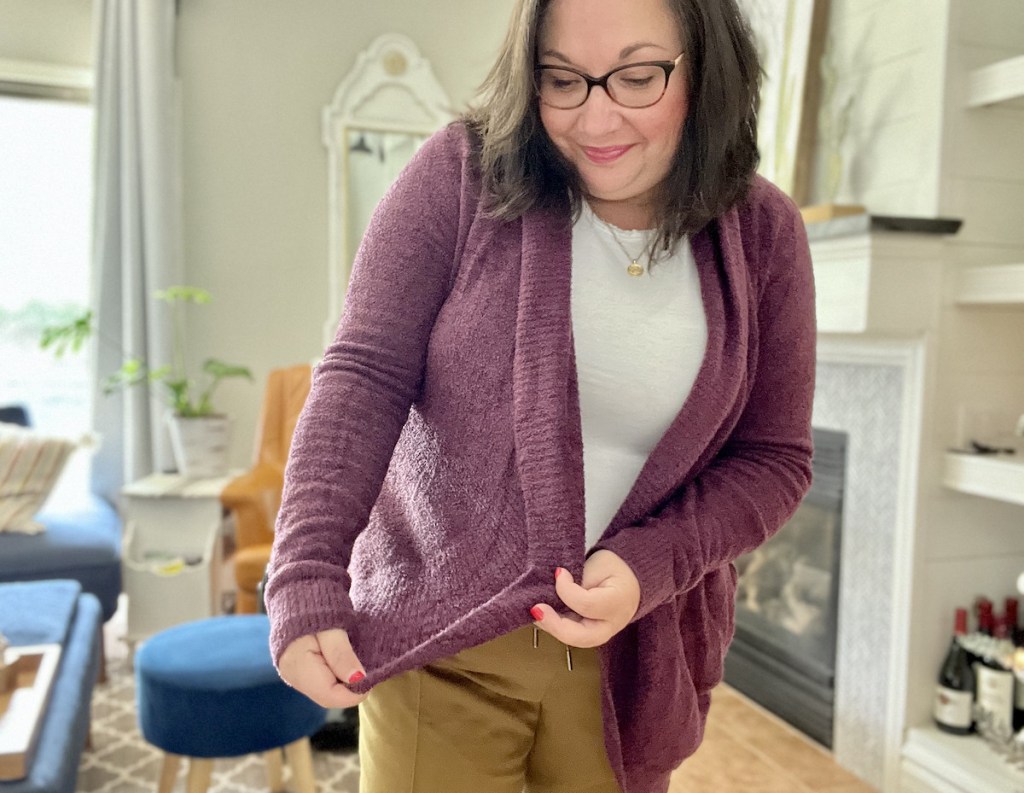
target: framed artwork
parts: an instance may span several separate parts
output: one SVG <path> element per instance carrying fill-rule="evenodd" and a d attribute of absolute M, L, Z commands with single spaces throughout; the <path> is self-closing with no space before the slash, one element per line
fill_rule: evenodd
<path fill-rule="evenodd" d="M 799 206 L 806 204 L 809 196 L 810 175 L 818 108 L 819 65 L 827 32 L 828 0 L 738 0 L 753 30 L 764 72 L 758 127 L 758 136 L 761 159 L 759 172 L 791 196 Z"/>

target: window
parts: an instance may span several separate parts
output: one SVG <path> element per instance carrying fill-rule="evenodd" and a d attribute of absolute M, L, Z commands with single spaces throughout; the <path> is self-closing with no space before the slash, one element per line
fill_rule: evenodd
<path fill-rule="evenodd" d="M 28 407 L 33 425 L 41 431 L 79 439 L 91 427 L 91 392 L 88 357 L 84 351 L 58 359 L 38 346 L 43 327 L 64 322 L 85 310 L 90 301 L 93 106 L 73 101 L 0 95 L 0 214 L 0 404 L 22 403 Z M 88 491 L 89 456 L 80 450 L 71 456 L 53 498 L 67 500 Z"/>

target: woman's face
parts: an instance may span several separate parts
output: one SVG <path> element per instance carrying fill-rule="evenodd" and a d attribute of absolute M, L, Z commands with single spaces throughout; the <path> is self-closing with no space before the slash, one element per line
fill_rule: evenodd
<path fill-rule="evenodd" d="M 679 144 L 688 107 L 685 57 L 671 74 L 664 96 L 654 105 L 636 110 L 617 105 L 601 87 L 594 87 L 584 105 L 574 109 L 559 109 L 540 103 L 540 117 L 547 134 L 564 157 L 576 168 L 596 212 L 607 220 L 633 227 L 649 222 L 649 200 L 652 190 L 666 177 Z M 566 66 L 596 78 L 619 66 L 646 61 L 673 61 L 683 49 L 676 20 L 663 0 L 552 0 L 538 33 L 537 65 Z"/>

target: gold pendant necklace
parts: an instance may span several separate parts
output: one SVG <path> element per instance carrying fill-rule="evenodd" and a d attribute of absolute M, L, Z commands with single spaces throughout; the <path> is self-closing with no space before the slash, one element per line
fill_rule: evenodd
<path fill-rule="evenodd" d="M 610 231 L 614 240 L 618 246 L 630 260 L 630 264 L 627 266 L 626 271 L 631 277 L 641 277 L 645 272 L 645 266 L 639 262 L 647 254 L 651 244 L 650 239 L 638 255 L 634 257 L 626 248 L 617 235 L 614 228 L 610 224 L 606 224 Z"/>
<path fill-rule="evenodd" d="M 647 255 L 654 238 L 651 237 L 637 256 L 633 256 L 619 238 L 613 225 L 605 221 L 594 213 L 594 217 L 603 225 L 607 228 L 613 239 L 617 245 L 631 262 L 626 268 L 627 274 L 632 277 L 641 277 L 645 272 L 645 266 L 639 261 Z M 651 260 L 648 255 L 648 262 Z"/>

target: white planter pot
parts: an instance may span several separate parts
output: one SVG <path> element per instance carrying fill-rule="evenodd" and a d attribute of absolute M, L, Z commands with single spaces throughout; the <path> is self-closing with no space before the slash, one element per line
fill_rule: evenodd
<path fill-rule="evenodd" d="M 224 416 L 184 417 L 168 414 L 167 420 L 175 459 L 179 473 L 189 478 L 203 478 L 224 476 L 228 471 L 228 464 L 230 433 L 230 419 Z"/>

